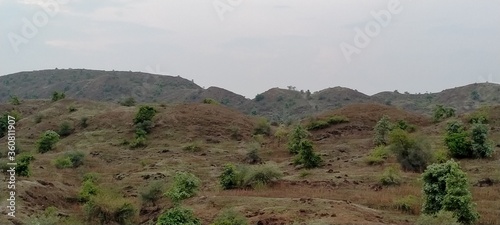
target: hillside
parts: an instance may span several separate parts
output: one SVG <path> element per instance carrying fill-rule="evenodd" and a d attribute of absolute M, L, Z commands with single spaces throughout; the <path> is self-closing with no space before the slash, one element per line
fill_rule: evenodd
<path fill-rule="evenodd" d="M 226 208 L 233 208 L 254 224 L 278 225 L 283 224 L 398 224 L 411 225 L 420 213 L 421 199 L 411 205 L 412 212 L 397 209 L 394 202 L 408 195 L 421 196 L 421 183 L 418 173 L 402 172 L 402 185 L 383 187 L 378 184 L 379 178 L 386 167 L 398 165 L 392 157 L 385 164 L 377 166 L 367 166 L 364 160 L 374 146 L 372 140 L 374 124 L 384 115 L 389 115 L 392 121 L 404 120 L 417 127 L 417 135 L 426 135 L 436 150 L 442 147 L 442 128 L 446 122 L 434 125 L 429 117 L 380 104 L 365 103 L 353 104 L 318 114 L 314 119 L 323 119 L 335 115 L 346 117 L 350 121 L 311 132 L 315 151 L 321 155 L 325 163 L 321 168 L 306 170 L 292 165 L 293 157 L 279 139 L 273 136 L 253 136 L 254 130 L 259 126 L 258 119 L 223 105 L 205 104 L 149 104 L 158 111 L 153 118 L 153 126 L 146 139 L 146 146 L 132 149 L 128 145 L 134 138 L 133 118 L 140 107 L 127 107 L 112 103 L 70 99 L 55 102 L 44 100 L 27 100 L 20 105 L 0 104 L 0 113 L 17 111 L 21 114 L 21 120 L 16 124 L 17 135 L 16 139 L 21 153 L 32 153 L 35 159 L 30 166 L 32 173 L 30 177 L 18 177 L 18 204 L 22 206 L 15 219 L 8 221 L 1 217 L 0 224 L 23 224 L 50 206 L 55 207 L 58 214 L 71 221 L 63 224 L 93 224 L 84 222 L 84 204 L 78 200 L 84 174 L 98 173 L 98 189 L 113 191 L 132 203 L 136 211 L 133 218 L 134 224 L 151 224 L 166 209 L 172 207 L 172 203 L 164 197 L 154 205 L 142 204 L 140 196 L 145 187 L 156 180 L 170 186 L 174 174 L 179 171 L 191 172 L 201 179 L 202 185 L 197 195 L 183 202 L 184 206 L 192 208 L 203 224 L 210 224 L 218 214 Z M 276 165 L 285 175 L 270 186 L 256 189 L 221 190 L 218 178 L 226 163 L 245 164 L 247 153 L 256 143 L 260 146 L 258 152 L 263 161 Z M 485 187 L 473 186 L 471 190 L 483 224 L 494 224 L 500 210 L 500 184 Z M 461 160 L 461 165 L 468 174 L 471 184 L 499 173 L 498 151 L 492 159 L 478 160 Z M 45 130 L 58 130 L 65 120 L 72 126 L 72 133 L 60 140 L 53 150 L 43 154 L 36 151 L 36 141 Z M 54 159 L 71 151 L 81 151 L 84 155 L 83 164 L 76 168 L 58 169 Z M 491 135 L 499 151 L 500 137 L 500 106 L 482 109 L 490 116 Z M 294 92 L 275 89 L 266 93 L 264 98 L 269 99 L 283 95 L 293 96 Z M 6 186 L 1 186 L 0 197 L 6 199 Z M 82 127 L 82 118 L 87 118 L 86 125 Z M 0 143 L 6 143 L 6 137 L 0 139 Z M 197 146 L 195 151 L 185 146 Z M 468 115 L 460 115 L 465 122 Z M 2 210 L 7 202 L 2 200 Z M 271 127 L 271 132 L 276 131 L 277 127 Z M 2 172 L 0 179 L 6 179 Z"/>
<path fill-rule="evenodd" d="M 418 113 L 430 115 L 434 107 L 439 104 L 454 107 L 458 113 L 469 112 L 485 105 L 495 105 L 500 104 L 500 85 L 491 83 L 473 84 L 445 90 L 437 93 L 415 94 L 392 92 L 383 92 L 369 96 L 355 90 L 343 87 L 328 88 L 314 93 L 277 88 L 273 88 L 259 95 L 254 99 L 248 99 L 242 96 L 219 87 L 211 87 L 204 89 L 191 81 L 183 78 L 135 72 L 87 70 L 83 69 L 57 69 L 26 72 L 0 76 L 0 102 L 7 102 L 10 96 L 14 95 L 24 99 L 49 99 L 53 91 L 63 91 L 69 98 L 113 102 L 117 102 L 132 97 L 139 102 L 178 103 L 199 103 L 205 99 L 210 98 L 246 114 L 264 116 L 275 122 L 284 123 L 298 119 L 302 119 L 326 111 L 340 108 L 349 104 L 366 103 L 376 103 L 394 106 L 398 108 Z"/>

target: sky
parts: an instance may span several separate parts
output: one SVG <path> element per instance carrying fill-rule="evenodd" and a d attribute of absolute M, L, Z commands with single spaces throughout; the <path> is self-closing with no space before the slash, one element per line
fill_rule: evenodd
<path fill-rule="evenodd" d="M 185 77 L 204 87 L 218 86 L 250 98 L 271 88 L 293 86 L 300 90 L 318 91 L 325 88 L 338 86 L 349 87 L 370 95 L 383 91 L 394 91 L 416 93 L 435 92 L 472 83 L 487 82 L 500 83 L 500 1 L 444 0 L 398 1 L 394 0 L 140 0 L 0 0 L 0 75 L 26 71 L 60 68 L 79 68 L 105 70 L 137 71 Z"/>

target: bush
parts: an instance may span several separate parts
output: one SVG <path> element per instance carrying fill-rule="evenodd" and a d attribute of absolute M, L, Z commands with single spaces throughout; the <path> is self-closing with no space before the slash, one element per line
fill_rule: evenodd
<path fill-rule="evenodd" d="M 131 143 L 130 144 L 130 148 L 134 149 L 143 147 L 147 146 L 146 143 L 146 138 L 142 136 L 137 136 L 139 137 L 136 137 L 134 141 Z"/>
<path fill-rule="evenodd" d="M 475 210 L 472 201 L 472 196 L 469 190 L 467 175 L 460 169 L 459 164 L 452 160 L 450 160 L 444 163 L 430 165 L 422 176 L 424 183 L 423 190 L 424 196 L 423 213 L 431 215 L 435 214 L 443 210 L 453 212 L 453 217 L 463 224 L 472 224 L 479 219 L 479 215 Z"/>
<path fill-rule="evenodd" d="M 77 109 L 75 106 L 72 105 L 68 107 L 68 111 L 70 112 L 74 112 L 78 110 Z"/>
<path fill-rule="evenodd" d="M 493 154 L 493 147 L 491 143 L 488 139 L 488 132 L 489 128 L 484 124 L 479 123 L 475 123 L 472 127 L 472 155 L 477 158 L 482 158 L 491 157 Z"/>
<path fill-rule="evenodd" d="M 443 163 L 449 160 L 450 158 L 449 152 L 447 150 L 443 149 L 439 149 L 439 150 L 434 151 L 433 156 L 434 160 L 432 161 L 439 163 Z"/>
<path fill-rule="evenodd" d="M 57 208 L 50 206 L 52 207 L 47 207 L 43 212 L 39 213 L 37 213 L 34 217 L 29 219 L 28 224 L 45 225 L 57 225 L 61 224 L 62 220 L 63 219 L 59 217 L 57 213 Z"/>
<path fill-rule="evenodd" d="M 83 182 L 87 181 L 96 182 L 98 181 L 99 177 L 100 176 L 96 173 L 88 173 L 84 174 L 83 178 Z"/>
<path fill-rule="evenodd" d="M 34 118 L 34 122 L 37 124 L 42 122 L 43 116 L 40 114 L 36 114 Z"/>
<path fill-rule="evenodd" d="M 150 133 L 153 127 L 153 123 L 149 120 L 145 120 L 147 121 L 140 122 L 136 124 L 135 123 L 136 134 L 136 136 L 138 132 L 140 132 L 144 131 L 144 137 L 145 135 Z"/>
<path fill-rule="evenodd" d="M 424 140 L 416 140 L 410 137 L 407 132 L 399 129 L 395 129 L 390 134 L 390 141 L 391 145 L 389 146 L 390 150 L 396 154 L 397 159 L 399 163 L 405 171 L 420 172 L 424 171 L 427 166 L 432 159 L 432 155 L 430 151 L 430 145 Z"/>
<path fill-rule="evenodd" d="M 406 213 L 417 215 L 418 213 L 419 206 L 419 202 L 417 197 L 413 195 L 408 195 L 404 197 L 396 200 L 395 199 L 394 204 L 395 208 Z"/>
<path fill-rule="evenodd" d="M 60 135 L 57 133 L 53 131 L 49 130 L 49 131 L 44 132 L 37 142 L 37 148 L 40 153 L 45 153 L 53 149 L 55 144 L 59 141 Z"/>
<path fill-rule="evenodd" d="M 391 130 L 392 125 L 391 124 L 388 116 L 386 115 L 384 115 L 377 123 L 375 127 L 374 128 L 375 132 L 374 143 L 376 146 L 387 145 L 388 143 L 388 135 Z"/>
<path fill-rule="evenodd" d="M 471 124 L 480 123 L 484 124 L 488 124 L 489 122 L 489 118 L 488 113 L 487 113 L 483 111 L 478 111 L 473 113 L 468 116 L 468 122 Z"/>
<path fill-rule="evenodd" d="M 337 124 L 346 123 L 350 121 L 346 118 L 342 116 L 333 116 L 325 120 L 314 120 L 310 122 L 309 123 L 306 127 L 307 130 L 316 130 L 323 129 Z"/>
<path fill-rule="evenodd" d="M 20 105 L 21 103 L 21 102 L 17 96 L 10 96 L 9 102 L 11 103 L 9 104 L 16 105 Z"/>
<path fill-rule="evenodd" d="M 66 121 L 62 123 L 61 123 L 59 127 L 59 129 L 57 133 L 61 136 L 64 137 L 68 136 L 73 133 L 73 129 L 70 123 Z"/>
<path fill-rule="evenodd" d="M 255 135 L 264 135 L 269 136 L 271 133 L 271 127 L 267 119 L 265 118 L 260 118 L 258 121 L 253 133 Z"/>
<path fill-rule="evenodd" d="M 120 102 L 120 105 L 129 107 L 134 106 L 135 106 L 136 102 L 136 100 L 132 97 L 130 97 Z"/>
<path fill-rule="evenodd" d="M 276 130 L 274 134 L 274 137 L 278 139 L 278 147 L 282 142 L 288 135 L 288 131 L 284 125 L 280 125 Z"/>
<path fill-rule="evenodd" d="M 453 215 L 453 213 L 446 211 L 442 210 L 437 213 L 432 215 L 425 214 L 421 214 L 417 221 L 415 225 L 461 225 Z"/>
<path fill-rule="evenodd" d="M 201 184 L 201 180 L 194 175 L 190 173 L 184 172 L 179 172 L 175 174 L 173 183 L 169 189 L 166 194 L 173 202 L 177 203 L 185 199 L 189 198 L 193 196 L 197 193 L 198 189 Z"/>
<path fill-rule="evenodd" d="M 64 92 L 60 92 L 54 91 L 52 95 L 52 102 L 54 102 L 65 98 L 65 94 Z"/>
<path fill-rule="evenodd" d="M 396 123 L 394 128 L 398 128 L 402 130 L 406 131 L 410 133 L 415 132 L 416 128 L 414 125 L 408 123 L 407 121 L 403 120 L 398 120 L 397 123 Z"/>
<path fill-rule="evenodd" d="M 455 116 L 455 109 L 449 107 L 445 107 L 442 105 L 438 105 L 434 108 L 433 113 L 433 118 L 434 122 L 439 122 L 445 119 Z"/>
<path fill-rule="evenodd" d="M 262 94 L 257 94 L 255 98 L 256 103 L 257 102 L 261 102 L 260 101 L 264 100 L 265 96 Z"/>
<path fill-rule="evenodd" d="M 219 104 L 219 102 L 213 99 L 209 98 L 205 98 L 202 102 L 204 104 L 220 105 Z"/>
<path fill-rule="evenodd" d="M 157 112 L 153 107 L 149 106 L 141 106 L 134 119 L 134 124 L 137 124 L 142 123 L 146 121 L 152 121 L 152 120 L 156 113 Z"/>
<path fill-rule="evenodd" d="M 80 127 L 84 128 L 88 127 L 88 118 L 86 117 L 82 117 L 80 120 Z"/>
<path fill-rule="evenodd" d="M 141 199 L 143 203 L 152 203 L 154 207 L 155 206 L 157 201 L 162 198 L 164 191 L 165 187 L 164 189 L 163 181 L 153 181 L 145 188 L 140 192 Z"/>
<path fill-rule="evenodd" d="M 201 223 L 200 219 L 196 218 L 192 211 L 191 210 L 179 207 L 175 207 L 170 209 L 164 213 L 160 215 L 156 224 L 157 225 L 201 225 Z"/>
<path fill-rule="evenodd" d="M 120 224 L 130 224 L 137 211 L 133 204 L 128 200 L 115 193 L 107 192 L 102 192 L 97 195 L 92 197 L 84 206 L 84 211 L 88 221 L 92 222 L 96 220 L 100 222 L 100 224 L 111 224 L 114 222 Z"/>
<path fill-rule="evenodd" d="M 309 134 L 302 126 L 298 125 L 297 125 L 294 130 L 290 133 L 289 137 L 288 146 L 289 152 L 292 154 L 298 154 L 300 151 L 300 143 L 309 136 Z"/>
<path fill-rule="evenodd" d="M 383 185 L 389 186 L 392 185 L 400 185 L 401 183 L 401 178 L 400 171 L 395 167 L 392 166 L 385 169 L 384 172 L 380 178 L 380 183 Z"/>
<path fill-rule="evenodd" d="M 321 157 L 313 151 L 313 144 L 311 141 L 307 140 L 303 140 L 299 145 L 299 153 L 296 157 L 294 163 L 294 164 L 298 165 L 302 165 L 307 169 L 319 167 L 321 165 L 322 161 Z"/>
<path fill-rule="evenodd" d="M 231 189 L 236 188 L 238 187 L 237 172 L 235 165 L 231 164 L 226 164 L 223 169 L 223 171 L 219 177 L 219 182 L 222 188 L 226 190 L 227 189 Z"/>
<path fill-rule="evenodd" d="M 488 139 L 488 129 L 487 125 L 480 123 L 476 123 L 472 125 L 472 130 L 470 134 L 466 131 L 466 129 L 463 124 L 457 121 L 453 121 L 448 124 L 446 129 L 447 133 L 445 139 L 445 144 L 449 150 L 452 156 L 459 158 L 480 158 L 491 157 L 493 154 L 493 147 L 491 143 Z"/>
<path fill-rule="evenodd" d="M 248 221 L 247 220 L 244 216 L 233 210 L 227 210 L 223 212 L 218 216 L 216 218 L 211 225 L 248 225 Z"/>
<path fill-rule="evenodd" d="M 276 180 L 281 178 L 283 175 L 277 166 L 271 164 L 267 164 L 255 166 L 236 166 L 232 164 L 228 164 L 224 167 L 223 171 L 219 177 L 219 181 L 223 189 L 247 188 L 249 187 L 256 188 L 254 187 L 264 186 Z"/>
<path fill-rule="evenodd" d="M 90 180 L 84 180 L 78 194 L 78 200 L 81 202 L 88 202 L 92 196 L 93 196 L 97 195 L 100 191 L 95 183 L 94 184 L 95 181 L 88 179 Z"/>
<path fill-rule="evenodd" d="M 379 146 L 374 149 L 371 152 L 365 159 L 364 161 L 369 165 L 380 165 L 384 163 L 388 157 L 390 152 L 389 151 L 387 147 L 383 146 Z"/>
<path fill-rule="evenodd" d="M 70 151 L 72 152 L 68 152 L 63 155 L 56 158 L 54 162 L 55 166 L 60 169 L 65 168 L 76 168 L 82 165 L 85 155 L 83 152 L 77 151 Z"/>
<path fill-rule="evenodd" d="M 256 143 L 253 143 L 249 145 L 245 160 L 246 163 L 253 164 L 258 164 L 262 162 L 262 160 L 259 155 L 258 153 L 260 149 L 260 144 Z"/>
<path fill-rule="evenodd" d="M 29 166 L 32 160 L 33 162 L 34 158 L 31 154 L 20 154 L 22 155 L 18 155 L 16 160 L 17 164 L 16 169 L 16 174 L 20 176 L 28 177 L 32 174 L 31 173 Z"/>
<path fill-rule="evenodd" d="M 195 142 L 197 141 L 190 143 L 183 146 L 182 149 L 185 151 L 194 152 L 198 152 L 202 150 L 202 146 L 201 146 L 200 142 Z"/>

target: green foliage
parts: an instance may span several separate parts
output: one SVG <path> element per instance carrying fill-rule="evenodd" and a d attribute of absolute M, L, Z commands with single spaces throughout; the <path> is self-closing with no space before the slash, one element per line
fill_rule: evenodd
<path fill-rule="evenodd" d="M 247 220 L 244 216 L 233 210 L 226 210 L 216 217 L 216 218 L 211 225 L 248 225 L 248 221 Z"/>
<path fill-rule="evenodd" d="M 38 151 L 41 153 L 45 153 L 53 149 L 55 144 L 59 141 L 60 135 L 54 131 L 50 130 L 45 132 L 44 132 L 36 143 Z"/>
<path fill-rule="evenodd" d="M 264 100 L 265 96 L 262 94 L 257 94 L 255 98 L 256 103 L 257 102 L 261 102 L 260 101 Z"/>
<path fill-rule="evenodd" d="M 94 183 L 95 181 L 89 179 L 83 181 L 82 185 L 78 194 L 78 198 L 80 202 L 88 202 L 92 196 L 93 196 L 97 195 L 100 191 L 96 184 Z"/>
<path fill-rule="evenodd" d="M 73 133 L 73 129 L 72 126 L 69 122 L 65 121 L 60 124 L 59 129 L 57 133 L 62 137 L 64 137 L 68 136 Z"/>
<path fill-rule="evenodd" d="M 415 225 L 461 225 L 453 215 L 453 214 L 454 213 L 447 211 L 442 210 L 437 213 L 432 215 L 426 214 L 421 214 L 417 221 Z"/>
<path fill-rule="evenodd" d="M 423 190 L 424 196 L 423 213 L 432 215 L 437 213 L 442 210 L 453 212 L 453 217 L 463 224 L 473 224 L 479 219 L 479 215 L 475 210 L 472 201 L 472 196 L 469 190 L 467 175 L 461 170 L 459 164 L 452 160 L 450 160 L 444 163 L 430 165 L 422 176 L 424 183 Z"/>
<path fill-rule="evenodd" d="M 313 143 L 308 140 L 304 140 L 300 142 L 299 147 L 299 152 L 294 161 L 294 164 L 298 165 L 302 165 L 306 168 L 309 169 L 318 167 L 321 165 L 322 161 L 321 157 L 313 151 Z"/>
<path fill-rule="evenodd" d="M 9 104 L 16 105 L 20 105 L 21 103 L 21 102 L 18 97 L 14 95 L 15 96 L 10 96 L 9 102 L 11 103 Z"/>
<path fill-rule="evenodd" d="M 260 135 L 258 134 L 269 136 L 271 133 L 271 127 L 268 120 L 265 118 L 259 118 L 259 119 L 255 128 L 254 129 L 253 134 L 256 135 Z"/>
<path fill-rule="evenodd" d="M 52 95 L 52 102 L 53 102 L 64 99 L 66 97 L 64 92 L 60 92 L 54 91 Z"/>
<path fill-rule="evenodd" d="M 223 169 L 223 171 L 219 177 L 219 182 L 222 188 L 225 189 L 232 189 L 237 187 L 238 186 L 237 175 L 237 170 L 234 164 L 226 164 Z"/>
<path fill-rule="evenodd" d="M 129 97 L 124 100 L 118 103 L 120 103 L 120 105 L 129 107 L 134 106 L 136 105 L 136 101 L 133 97 Z"/>
<path fill-rule="evenodd" d="M 471 99 L 475 101 L 480 101 L 481 99 L 481 97 L 478 91 L 476 90 L 475 90 L 471 92 Z"/>
<path fill-rule="evenodd" d="M 213 99 L 209 98 L 205 98 L 202 102 L 204 104 L 208 104 L 217 105 L 221 104 L 219 102 Z"/>
<path fill-rule="evenodd" d="M 462 158 L 471 157 L 471 152 L 472 144 L 470 138 L 469 140 L 469 135 L 466 130 L 462 123 L 457 121 L 452 121 L 447 124 L 446 132 L 447 131 L 445 138 L 445 144 L 448 149 L 453 157 Z"/>
<path fill-rule="evenodd" d="M 141 106 L 134 119 L 134 124 L 137 124 L 142 123 L 146 121 L 152 121 L 153 117 L 154 117 L 157 111 L 153 107 L 149 106 Z"/>
<path fill-rule="evenodd" d="M 419 202 L 417 197 L 413 195 L 408 195 L 404 197 L 396 200 L 395 199 L 394 204 L 395 208 L 406 213 L 413 214 L 415 214 L 414 215 L 418 213 Z"/>
<path fill-rule="evenodd" d="M 88 127 L 88 118 L 86 117 L 82 117 L 80 120 L 80 127 L 84 128 Z"/>
<path fill-rule="evenodd" d="M 51 206 L 52 207 L 48 207 L 43 211 L 44 212 L 38 213 L 33 217 L 28 220 L 28 224 L 31 225 L 60 225 L 63 219 L 57 215 L 57 210 L 59 210 L 55 207 Z"/>
<path fill-rule="evenodd" d="M 477 158 L 482 158 L 491 157 L 493 154 L 493 147 L 491 143 L 488 139 L 488 133 L 489 129 L 487 125 L 479 123 L 474 123 L 476 124 L 473 124 L 471 130 L 472 128 L 472 155 Z"/>
<path fill-rule="evenodd" d="M 298 125 L 295 128 L 289 135 L 288 149 L 291 154 L 298 154 L 300 151 L 300 143 L 309 136 L 309 134 L 302 126 Z"/>
<path fill-rule="evenodd" d="M 179 172 L 175 174 L 173 183 L 167 192 L 166 191 L 166 196 L 170 198 L 173 202 L 178 203 L 183 200 L 191 197 L 195 195 L 198 189 L 201 184 L 201 180 L 193 174 L 185 172 Z"/>
<path fill-rule="evenodd" d="M 68 107 L 68 111 L 71 112 L 76 112 L 77 110 L 78 109 L 74 106 L 72 105 Z"/>
<path fill-rule="evenodd" d="M 149 120 L 145 120 L 147 121 L 140 122 L 136 124 L 135 123 L 136 134 L 138 134 L 138 132 L 140 132 L 144 131 L 145 132 L 144 137 L 145 135 L 145 134 L 149 134 L 151 131 L 153 127 L 153 123 Z M 142 135 L 137 135 L 139 136 L 141 136 Z"/>
<path fill-rule="evenodd" d="M 114 193 L 107 191 L 109 192 L 99 192 L 96 196 L 92 196 L 89 201 L 85 203 L 84 208 L 84 212 L 89 222 L 99 221 L 100 225 L 117 223 L 120 224 L 131 224 L 132 220 L 136 214 L 137 211 L 133 204 L 128 200 L 116 193 Z"/>
<path fill-rule="evenodd" d="M 449 152 L 447 150 L 443 149 L 440 149 L 435 151 L 434 150 L 433 155 L 434 161 L 438 163 L 443 163 L 449 160 L 450 158 Z"/>
<path fill-rule="evenodd" d="M 483 110 L 481 110 L 473 113 L 468 116 L 468 122 L 471 124 L 480 123 L 484 124 L 488 124 L 489 122 L 489 117 L 488 113 Z"/>
<path fill-rule="evenodd" d="M 433 113 L 433 118 L 434 122 L 439 122 L 445 119 L 455 116 L 455 109 L 454 109 L 450 107 L 445 107 L 442 105 L 438 105 L 434 108 Z"/>
<path fill-rule="evenodd" d="M 416 128 L 414 125 L 408 123 L 407 121 L 403 120 L 398 120 L 396 124 L 395 123 L 394 128 L 399 129 L 406 131 L 410 133 L 415 132 Z"/>
<path fill-rule="evenodd" d="M 375 133 L 374 140 L 374 144 L 377 146 L 387 145 L 388 143 L 388 135 L 391 130 L 392 125 L 391 125 L 389 117 L 385 114 L 377 123 L 375 127 L 374 126 Z"/>
<path fill-rule="evenodd" d="M 130 148 L 134 149 L 143 147 L 147 146 L 146 143 L 146 138 L 143 136 L 137 136 L 131 144 L 130 142 Z"/>
<path fill-rule="evenodd" d="M 396 154 L 397 159 L 399 163 L 405 171 L 422 172 L 427 166 L 432 159 L 431 147 L 426 141 L 422 139 L 418 140 L 411 138 L 407 132 L 399 129 L 394 129 L 390 134 L 390 143 L 389 149 Z"/>
<path fill-rule="evenodd" d="M 379 146 L 374 149 L 371 152 L 365 159 L 364 161 L 369 165 L 380 165 L 384 163 L 388 157 L 390 153 L 390 152 L 386 146 Z"/>
<path fill-rule="evenodd" d="M 400 185 L 401 183 L 401 175 L 399 169 L 393 166 L 392 166 L 385 169 L 384 172 L 380 178 L 380 183 L 383 185 L 389 186 L 392 185 Z"/>
<path fill-rule="evenodd" d="M 201 225 L 201 223 L 200 219 L 196 218 L 192 211 L 191 210 L 179 207 L 175 207 L 168 210 L 164 213 L 160 215 L 156 224 L 157 225 Z"/>
<path fill-rule="evenodd" d="M 258 154 L 261 146 L 257 143 L 250 143 L 248 147 L 247 153 L 244 161 L 250 164 L 257 164 L 262 162 L 262 160 Z"/>
<path fill-rule="evenodd" d="M 18 155 L 16 159 L 17 164 L 16 169 L 16 173 L 18 176 L 22 176 L 27 177 L 31 176 L 31 172 L 29 166 L 32 160 L 33 162 L 34 158 L 31 154 L 20 154 L 22 155 Z"/>
<path fill-rule="evenodd" d="M 288 131 L 284 125 L 280 125 L 276 130 L 274 134 L 274 137 L 278 139 L 278 145 L 280 145 L 283 140 L 288 136 Z"/>
<path fill-rule="evenodd" d="M 57 157 L 54 161 L 55 166 L 60 169 L 65 168 L 76 168 L 82 165 L 85 155 L 83 152 L 79 151 L 70 151 L 61 156 Z"/>
<path fill-rule="evenodd" d="M 202 150 L 202 146 L 200 142 L 195 141 L 195 142 L 190 143 L 183 146 L 182 149 L 185 151 L 194 152 L 198 152 Z"/>
<path fill-rule="evenodd" d="M 146 187 L 140 192 L 140 196 L 143 203 L 147 204 L 148 203 L 152 203 L 154 207 L 155 206 L 157 201 L 162 198 L 164 191 L 165 187 L 164 186 L 163 181 L 153 181 Z"/>
<path fill-rule="evenodd" d="M 236 166 L 232 164 L 226 164 L 219 178 L 219 182 L 223 189 L 227 189 L 244 188 L 252 187 L 253 188 L 267 185 L 275 180 L 280 179 L 283 175 L 277 166 L 272 164 L 267 164 L 255 166 Z"/>
<path fill-rule="evenodd" d="M 310 122 L 306 125 L 306 129 L 309 130 L 316 130 L 323 129 L 337 124 L 346 123 L 350 121 L 346 118 L 342 116 L 333 116 L 325 120 L 314 120 Z"/>
<path fill-rule="evenodd" d="M 83 182 L 88 181 L 94 182 L 94 183 L 98 181 L 99 177 L 100 176 L 96 173 L 91 173 L 93 172 L 84 174 L 83 178 Z"/>

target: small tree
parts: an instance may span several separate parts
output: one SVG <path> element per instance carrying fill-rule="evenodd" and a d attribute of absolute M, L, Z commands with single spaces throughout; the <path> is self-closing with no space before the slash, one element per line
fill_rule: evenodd
<path fill-rule="evenodd" d="M 65 98 L 65 94 L 64 92 L 60 92 L 54 91 L 52 95 L 52 102 L 54 102 Z"/>
<path fill-rule="evenodd" d="M 445 107 L 442 105 L 438 105 L 434 108 L 433 115 L 434 122 L 439 122 L 445 119 L 455 116 L 455 109 L 454 109 L 450 107 Z"/>
<path fill-rule="evenodd" d="M 432 158 L 432 155 L 430 151 L 430 145 L 424 140 L 416 140 L 410 137 L 408 133 L 400 129 L 394 129 L 390 134 L 390 150 L 396 154 L 398 161 L 402 167 L 404 171 L 422 172 L 427 167 L 428 163 Z"/>
<path fill-rule="evenodd" d="M 219 177 L 219 181 L 222 188 L 226 190 L 227 189 L 232 189 L 237 187 L 237 184 L 238 186 L 236 175 L 237 177 L 237 171 L 235 165 L 231 164 L 226 164 L 223 169 L 223 171 Z"/>
<path fill-rule="evenodd" d="M 73 133 L 73 129 L 71 124 L 69 122 L 65 121 L 64 122 L 60 124 L 58 132 L 57 132 L 60 136 L 64 137 L 68 136 Z"/>
<path fill-rule="evenodd" d="M 445 140 L 445 144 L 453 157 L 462 158 L 470 157 L 471 153 L 470 149 L 472 148 L 472 144 L 470 138 L 469 140 L 469 135 L 466 130 L 462 123 L 457 121 L 452 121 L 447 124 Z"/>
<path fill-rule="evenodd" d="M 185 172 L 178 172 L 174 177 L 174 181 L 170 188 L 166 194 L 174 203 L 178 203 L 183 200 L 191 197 L 195 195 L 202 181 L 193 174 Z"/>
<path fill-rule="evenodd" d="M 21 154 L 23 155 L 19 155 L 16 160 L 17 164 L 16 169 L 16 173 L 17 175 L 27 177 L 31 176 L 31 172 L 29 166 L 32 160 L 33 162 L 34 158 L 32 155 L 28 154 Z"/>
<path fill-rule="evenodd" d="M 298 125 L 297 125 L 294 130 L 290 133 L 289 137 L 288 148 L 290 153 L 294 154 L 298 154 L 300 151 L 300 143 L 309 136 L 309 134 L 302 126 Z"/>
<path fill-rule="evenodd" d="M 275 138 L 277 138 L 278 146 L 279 147 L 281 143 L 286 137 L 288 134 L 288 132 L 285 126 L 284 125 L 280 125 L 276 130 L 274 134 Z"/>
<path fill-rule="evenodd" d="M 45 132 L 44 132 L 37 142 L 37 148 L 40 153 L 45 153 L 53 149 L 55 144 L 59 141 L 60 135 L 55 132 L 55 131 L 50 130 Z"/>
<path fill-rule="evenodd" d="M 196 218 L 194 214 L 191 210 L 180 207 L 175 207 L 170 209 L 164 213 L 160 215 L 156 224 L 157 225 L 201 225 L 201 223 L 200 219 Z"/>
<path fill-rule="evenodd" d="M 152 120 L 155 115 L 157 111 L 153 107 L 149 106 L 141 106 L 134 119 L 134 124 L 137 124 L 142 123 L 146 121 L 152 121 Z"/>
<path fill-rule="evenodd" d="M 377 123 L 375 127 L 374 128 L 375 132 L 374 143 L 376 146 L 387 145 L 388 143 L 388 135 L 391 130 L 391 125 L 389 117 L 386 115 L 384 115 Z"/>
<path fill-rule="evenodd" d="M 299 165 L 303 165 L 304 167 L 308 169 L 312 168 L 319 167 L 322 162 L 322 160 L 320 156 L 313 151 L 313 143 L 308 140 L 304 140 L 300 142 L 299 147 L 299 153 L 296 158 L 295 160 L 295 164 Z"/>
<path fill-rule="evenodd" d="M 474 157 L 480 158 L 491 157 L 493 154 L 493 148 L 491 143 L 488 139 L 488 130 L 489 130 L 487 125 L 479 123 L 475 123 L 472 127 L 472 153 Z"/>
<path fill-rule="evenodd" d="M 154 207 L 155 206 L 157 201 L 162 198 L 163 192 L 164 192 L 164 188 L 163 181 L 154 181 L 151 183 L 144 189 L 140 192 L 141 199 L 143 203 L 152 203 Z"/>
<path fill-rule="evenodd" d="M 430 165 L 422 175 L 424 183 L 423 190 L 424 196 L 423 213 L 433 215 L 443 210 L 452 212 L 455 218 L 462 224 L 472 224 L 479 219 L 479 214 L 475 211 L 471 193 L 468 189 L 468 182 L 466 174 L 461 170 L 459 164 L 452 160 L 450 160 L 444 163 Z"/>

